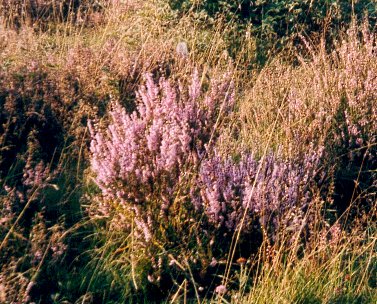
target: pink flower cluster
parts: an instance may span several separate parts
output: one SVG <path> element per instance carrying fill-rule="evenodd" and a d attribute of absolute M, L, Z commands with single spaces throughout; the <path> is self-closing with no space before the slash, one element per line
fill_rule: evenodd
<path fill-rule="evenodd" d="M 192 200 L 197 210 L 204 210 L 210 223 L 214 224 L 218 229 L 222 227 L 233 231 L 239 228 L 240 223 L 245 213 L 245 220 L 241 230 L 251 231 L 253 219 L 259 218 L 261 224 L 266 227 L 271 220 L 277 225 L 277 217 L 282 217 L 295 208 L 302 209 L 306 207 L 311 197 L 310 190 L 319 172 L 319 166 L 322 154 L 322 149 L 316 153 L 314 152 L 300 161 L 284 161 L 271 154 L 265 159 L 257 161 L 252 155 L 243 155 L 237 163 L 230 158 L 223 158 L 217 154 L 203 161 L 200 170 L 198 180 L 199 192 L 191 191 Z"/>
<path fill-rule="evenodd" d="M 240 221 L 243 215 L 245 208 L 247 199 L 246 194 L 248 187 L 254 178 L 258 168 L 258 162 L 251 156 L 244 155 L 238 163 L 229 158 L 224 159 L 219 155 L 216 152 L 214 156 L 204 160 L 201 165 L 198 177 L 197 184 L 199 191 L 191 191 L 191 198 L 194 205 L 197 210 L 203 210 L 207 216 L 210 223 L 214 224 L 218 228 L 224 226 L 230 230 L 234 229 Z M 248 220 L 250 213 L 248 212 Z"/>
<path fill-rule="evenodd" d="M 136 110 L 130 114 L 117 103 L 114 103 L 111 114 L 111 122 L 106 132 L 96 131 L 92 124 L 89 125 L 92 137 L 91 148 L 91 166 L 96 175 L 95 180 L 106 198 L 119 200 L 122 204 L 130 206 L 144 205 L 157 197 L 161 202 L 161 210 L 167 211 L 174 189 L 186 164 L 196 164 L 205 152 L 210 138 L 216 136 L 214 129 L 218 116 L 230 110 L 234 102 L 233 84 L 228 74 L 221 79 L 211 81 L 208 91 L 202 89 L 201 78 L 197 70 L 193 73 L 191 83 L 185 90 L 182 84 L 174 85 L 168 80 L 161 78 L 158 85 L 150 74 L 145 75 L 146 81 L 145 86 L 141 87 L 137 93 L 137 99 Z"/>

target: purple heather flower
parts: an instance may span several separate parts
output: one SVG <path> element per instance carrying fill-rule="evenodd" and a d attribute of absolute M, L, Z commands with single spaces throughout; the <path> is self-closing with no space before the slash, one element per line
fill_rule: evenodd
<path fill-rule="evenodd" d="M 314 153 L 308 156 L 302 161 L 284 161 L 271 154 L 263 161 L 256 161 L 252 155 L 243 155 L 237 163 L 230 158 L 224 158 L 216 153 L 201 163 L 197 184 L 200 191 L 191 190 L 190 194 L 196 210 L 204 210 L 209 222 L 218 228 L 223 227 L 231 231 L 238 229 L 242 219 L 244 219 L 242 228 L 245 232 L 252 229 L 252 221 L 255 216 L 259 216 L 262 225 L 267 225 L 267 220 L 273 220 L 272 215 L 282 216 L 294 207 L 304 208 L 310 200 L 309 189 L 312 182 L 317 173 L 321 153 Z M 259 174 L 257 175 L 259 166 Z"/>
<path fill-rule="evenodd" d="M 220 80 L 212 81 L 208 92 L 202 91 L 199 72 L 195 70 L 192 77 L 192 81 L 188 89 L 173 84 L 168 80 L 161 78 L 157 84 L 150 73 L 145 75 L 146 83 L 138 90 L 136 110 L 129 115 L 118 103 L 114 103 L 110 114 L 111 122 L 105 131 L 99 131 L 90 121 L 89 128 L 92 138 L 90 149 L 91 153 L 91 166 L 96 175 L 95 180 L 105 197 L 112 200 L 117 199 L 123 204 L 142 206 L 147 210 L 152 201 L 162 202 L 159 208 L 166 216 L 171 201 L 170 197 L 175 192 L 175 187 L 181 180 L 181 176 L 189 163 L 194 166 L 206 151 L 206 144 L 210 137 L 218 133 L 212 134 L 214 125 L 220 112 L 224 113 L 230 110 L 234 102 L 233 85 L 229 74 Z M 151 229 L 140 216 L 137 220 L 137 224 L 146 241 L 151 239 Z M 226 207 L 223 203 L 219 210 L 213 212 L 215 217 L 223 217 L 218 211 L 225 212 Z"/>
<path fill-rule="evenodd" d="M 220 295 L 224 295 L 227 291 L 227 289 L 225 285 L 220 285 L 215 288 L 215 292 Z"/>

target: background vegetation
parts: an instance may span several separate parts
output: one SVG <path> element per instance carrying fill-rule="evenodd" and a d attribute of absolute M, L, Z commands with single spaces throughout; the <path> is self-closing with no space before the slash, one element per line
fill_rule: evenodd
<path fill-rule="evenodd" d="M 377 178 L 377 100 L 376 1 L 136 1 L 106 0 L 16 1 L 0 0 L 0 303 L 197 303 L 373 303 L 377 301 L 376 208 Z"/>

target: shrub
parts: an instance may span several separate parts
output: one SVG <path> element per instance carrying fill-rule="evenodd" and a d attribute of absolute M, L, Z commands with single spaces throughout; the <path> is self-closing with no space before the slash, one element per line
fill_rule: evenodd
<path fill-rule="evenodd" d="M 134 87 L 138 85 L 140 72 L 148 68 L 152 69 L 162 63 L 172 54 L 165 52 L 163 58 L 158 55 L 135 59 L 131 51 L 119 46 L 114 39 L 108 39 L 99 47 L 95 46 L 87 47 L 79 46 L 70 48 L 67 53 L 53 50 L 41 54 L 35 46 L 42 38 L 30 29 L 24 29 L 18 34 L 12 31 L 1 33 L 5 40 L 1 57 L 4 64 L 0 70 L 0 233 L 2 241 L 0 252 L 0 260 L 5 262 L 0 274 L 0 289 L 5 287 L 6 301 L 23 301 L 24 294 L 30 295 L 30 301 L 49 302 L 58 289 L 62 291 L 58 297 L 73 299 L 80 296 L 78 272 L 84 282 L 90 284 L 86 279 L 90 274 L 81 271 L 87 254 L 81 254 L 84 247 L 88 247 L 88 242 L 81 240 L 83 234 L 90 233 L 92 226 L 84 224 L 79 236 L 71 234 L 72 228 L 85 214 L 80 207 L 80 199 L 83 189 L 83 171 L 88 165 L 89 140 L 87 130 L 87 119 L 104 116 L 111 95 L 119 97 L 123 105 L 130 107 L 134 100 Z M 28 51 L 20 50 L 16 45 L 28 45 Z M 58 286 L 62 280 L 68 283 L 63 288 Z M 156 67 L 154 73 L 161 73 L 162 68 Z M 59 254 L 64 246 L 68 246 L 61 256 Z M 20 275 L 26 271 L 27 275 Z"/>
<path fill-rule="evenodd" d="M 198 197 L 192 196 L 196 209 L 203 211 L 207 216 L 209 221 L 218 229 L 233 231 L 241 229 L 245 233 L 252 231 L 256 224 L 253 220 L 257 219 L 262 228 L 274 234 L 283 227 L 289 230 L 294 228 L 299 229 L 303 213 L 309 205 L 313 195 L 319 171 L 322 153 L 320 149 L 316 154 L 312 150 L 304 159 L 285 161 L 271 153 L 266 159 L 257 160 L 251 155 L 243 155 L 237 163 L 230 158 L 224 159 L 217 155 L 204 160 L 200 167 L 198 182 L 200 193 Z M 287 218 L 288 213 L 294 223 L 283 223 Z M 289 227 L 290 224 L 296 225 L 296 227 Z"/>
<path fill-rule="evenodd" d="M 234 102 L 233 87 L 230 75 L 226 75 L 220 79 L 211 81 L 208 90 L 204 90 L 199 73 L 195 71 L 188 90 L 181 84 L 177 86 L 162 77 L 156 85 L 150 74 L 146 76 L 146 85 L 139 90 L 136 109 L 133 113 L 129 114 L 116 103 L 111 113 L 112 122 L 105 132 L 96 131 L 91 127 L 92 140 L 91 147 L 91 159 L 92 169 L 96 174 L 95 181 L 102 191 L 106 204 L 102 210 L 108 215 L 115 212 L 116 221 L 114 226 L 133 234 L 138 241 L 138 251 L 144 252 L 138 262 L 144 264 L 143 275 L 137 279 L 135 286 L 144 286 L 139 280 L 145 280 L 149 272 L 150 281 L 163 285 L 162 290 L 168 290 L 171 286 L 165 280 L 171 281 L 170 275 L 166 276 L 169 261 L 167 253 L 182 256 L 189 252 L 191 257 L 197 256 L 203 249 L 193 244 L 203 237 L 199 231 L 192 231 L 193 225 L 197 225 L 199 214 L 193 213 L 192 205 L 185 199 L 195 168 L 205 156 L 210 144 L 214 142 L 219 135 L 218 125 L 224 114 L 230 110 Z M 161 256 L 158 263 L 155 256 Z M 179 252 L 178 247 L 184 245 Z"/>
<path fill-rule="evenodd" d="M 327 177 L 327 181 L 331 184 L 331 179 L 335 184 L 335 192 L 332 193 L 336 208 L 340 214 L 356 201 L 370 207 L 373 206 L 375 183 L 376 155 L 376 112 L 376 77 L 375 34 L 369 30 L 370 24 L 353 24 L 347 32 L 343 34 L 341 42 L 335 43 L 335 47 L 330 54 L 323 43 L 317 48 L 303 39 L 311 59 L 297 55 L 298 66 L 291 66 L 279 58 L 264 68 L 253 87 L 245 94 L 246 98 L 240 104 L 240 141 L 236 146 L 246 146 L 249 150 L 258 148 L 260 142 L 266 142 L 272 125 L 276 121 L 276 127 L 271 138 L 271 146 L 275 149 L 280 148 L 287 157 L 302 157 L 311 146 L 323 146 L 323 172 Z"/>
<path fill-rule="evenodd" d="M 221 82 L 212 81 L 210 90 L 202 97 L 201 84 L 198 72 L 195 72 L 188 92 L 181 87 L 177 90 L 168 80 L 160 79 L 159 86 L 155 84 L 151 75 L 146 75 L 146 86 L 138 91 L 137 110 L 129 115 L 119 104 L 115 104 L 111 113 L 112 123 L 108 127 L 106 134 L 96 131 L 91 127 L 92 140 L 91 147 L 92 156 L 91 161 L 92 168 L 96 174 L 96 182 L 106 199 L 117 200 L 124 206 L 131 206 L 136 209 L 145 208 L 147 212 L 158 210 L 166 213 L 173 203 L 172 198 L 187 167 L 197 165 L 206 152 L 207 146 L 218 134 L 215 128 L 217 119 L 220 112 L 228 112 L 233 102 L 232 84 L 228 78 Z M 146 231 L 146 223 L 141 229 L 146 239 L 150 239 L 150 232 Z M 160 206 L 148 206 L 153 203 Z"/>
<path fill-rule="evenodd" d="M 331 58 L 337 67 L 341 71 L 338 80 L 338 85 L 340 89 L 338 103 L 331 132 L 326 139 L 334 144 L 328 147 L 328 154 L 336 157 L 336 169 L 335 176 L 337 188 L 335 200 L 341 213 L 354 204 L 359 207 L 368 209 L 373 208 L 376 198 L 377 185 L 376 181 L 377 159 L 377 113 L 376 109 L 377 103 L 377 77 L 376 68 L 377 64 L 376 55 L 376 34 L 370 32 L 365 23 L 362 27 L 353 26 L 349 29 L 347 39 L 340 44 L 337 51 Z M 361 210 L 352 210 L 355 217 Z"/>
<path fill-rule="evenodd" d="M 37 159 L 44 159 L 47 163 L 51 161 L 55 148 L 59 146 L 63 141 L 63 127 L 61 123 L 62 114 L 62 104 L 61 100 L 55 98 L 53 93 L 56 89 L 55 84 L 51 83 L 48 78 L 48 74 L 35 63 L 33 63 L 28 66 L 22 68 L 17 72 L 13 74 L 4 72 L 0 75 L 0 102 L 1 106 L 0 121 L 0 126 L 1 142 L 3 149 L 0 160 L 0 173 L 2 178 L 7 176 L 10 168 L 13 164 L 12 159 L 15 159 L 17 154 L 26 154 L 28 150 L 34 150 L 29 152 L 31 155 L 38 154 Z"/>
<path fill-rule="evenodd" d="M 58 279 L 62 274 L 57 268 L 66 262 L 68 266 L 77 247 L 76 239 L 72 237 L 72 243 L 63 238 L 63 230 L 73 226 L 82 216 L 78 203 L 80 177 L 82 173 L 77 166 L 81 145 L 70 145 L 74 142 L 82 142 L 86 127 L 86 115 L 95 115 L 96 107 L 91 107 L 92 112 L 80 112 L 86 103 L 96 102 L 92 95 L 84 91 L 77 82 L 81 80 L 68 64 L 62 74 L 57 75 L 36 60 L 26 64 L 10 64 L 3 67 L 0 72 L 0 214 L 1 221 L 0 232 L 1 237 L 0 260 L 4 262 L 0 277 L 7 277 L 4 285 L 7 295 L 6 302 L 26 301 L 28 296 L 30 301 L 35 300 L 46 302 L 58 288 Z M 82 168 L 86 164 L 81 162 Z"/>
<path fill-rule="evenodd" d="M 60 187 L 64 184 L 63 171 L 59 162 L 67 135 L 64 126 L 65 106 L 60 97 L 56 95 L 57 87 L 51 80 L 49 73 L 35 62 L 28 65 L 9 70 L 5 69 L 0 72 L 0 142 L 2 148 L 0 152 L 0 216 L 2 220 L 1 232 L 0 259 L 3 262 L 8 260 L 13 262 L 2 264 L 1 274 L 9 278 L 5 284 L 8 302 L 23 301 L 31 301 L 30 296 L 44 298 L 46 289 L 51 293 L 57 288 L 57 284 L 46 281 L 41 274 L 52 277 L 48 272 L 58 264 L 66 252 L 66 245 L 60 237 L 65 225 L 69 225 L 78 218 L 74 206 L 63 206 L 62 202 L 68 193 L 68 182 L 65 189 L 67 193 L 62 193 Z M 28 275 L 20 274 L 27 270 Z M 33 267 L 39 270 L 33 273 Z"/>
<path fill-rule="evenodd" d="M 210 260 L 224 259 L 230 249 L 233 233 L 242 230 L 243 251 L 236 253 L 248 256 L 257 250 L 260 243 L 262 230 L 266 231 L 271 242 L 276 240 L 276 230 L 287 228 L 301 235 L 304 218 L 315 189 L 315 183 L 321 158 L 321 152 L 310 154 L 302 161 L 296 160 L 285 161 L 271 154 L 264 162 L 246 154 L 237 161 L 212 152 L 211 146 L 215 144 L 219 135 L 218 123 L 231 108 L 234 101 L 232 83 L 229 76 L 225 75 L 220 81 L 212 80 L 207 91 L 201 84 L 197 70 L 187 91 L 181 83 L 177 87 L 162 77 L 157 86 L 150 74 L 146 75 L 146 85 L 138 91 L 136 111 L 129 114 L 116 102 L 112 108 L 110 125 L 103 131 L 90 125 L 92 138 L 91 147 L 91 167 L 95 174 L 95 182 L 99 187 L 104 200 L 95 212 L 96 204 L 90 208 L 93 215 L 115 216 L 111 228 L 126 231 L 138 241 L 131 246 L 138 248 L 139 263 L 145 263 L 144 269 L 134 284 L 136 288 L 142 279 L 148 276 L 150 282 L 159 283 L 162 290 L 170 290 L 172 281 L 192 277 L 209 289 L 216 263 L 210 267 Z M 246 217 L 241 229 L 242 217 Z"/>

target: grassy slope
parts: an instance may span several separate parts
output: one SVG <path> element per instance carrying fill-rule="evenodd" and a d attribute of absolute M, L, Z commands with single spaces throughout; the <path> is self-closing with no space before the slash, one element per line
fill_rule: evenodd
<path fill-rule="evenodd" d="M 67 144 L 63 144 L 61 155 L 57 163 L 64 167 L 57 180 L 60 190 L 59 195 L 51 196 L 58 209 L 65 205 L 68 213 L 73 211 L 79 215 L 61 228 L 74 230 L 70 246 L 77 248 L 56 267 L 48 246 L 38 239 L 48 235 L 50 241 L 55 239 L 51 234 L 25 231 L 11 219 L 4 226 L 3 235 L 17 240 L 17 234 L 8 232 L 14 230 L 41 247 L 46 257 L 36 264 L 5 262 L 0 282 L 0 302 L 27 300 L 29 283 L 52 274 L 44 266 L 57 270 L 62 262 L 69 271 L 60 269 L 57 276 L 57 286 L 51 289 L 56 303 L 70 302 L 123 302 L 129 300 L 135 281 L 134 272 L 143 271 L 133 255 L 127 236 L 111 229 L 110 220 L 87 218 L 87 212 L 99 207 L 93 199 L 93 188 L 88 171 L 83 171 L 88 165 L 86 118 L 105 118 L 110 98 L 120 98 L 126 107 L 134 98 L 133 92 L 141 82 L 143 72 L 152 70 L 157 74 L 180 78 L 188 73 L 193 65 L 199 66 L 210 76 L 226 71 L 229 61 L 227 50 L 232 47 L 235 29 L 233 24 L 224 22 L 220 19 L 212 23 L 190 15 L 177 17 L 164 2 L 134 3 L 110 9 L 92 27 L 53 24 L 48 32 L 38 32 L 24 26 L 18 34 L 1 26 L 0 57 L 4 73 L 18 73 L 18 69 L 27 68 L 34 62 L 50 75 L 50 81 L 59 83 L 58 94 L 70 110 L 65 127 Z M 265 148 L 280 150 L 288 157 L 309 151 L 310 143 L 325 144 L 332 123 L 321 119 L 334 116 L 342 93 L 336 86 L 339 80 L 350 81 L 346 58 L 340 58 L 337 67 L 327 58 L 324 50 L 318 45 L 295 65 L 286 62 L 286 58 L 275 57 L 261 72 L 246 71 L 250 61 L 255 59 L 255 40 L 247 36 L 236 37 L 240 46 L 232 63 L 237 90 L 237 110 L 228 129 L 224 130 L 224 138 L 219 147 L 231 154 L 242 149 L 250 149 L 262 155 Z M 330 228 L 319 227 L 306 250 L 302 251 L 298 244 L 285 244 L 272 248 L 266 243 L 257 255 L 232 275 L 231 279 L 239 286 L 238 290 L 229 292 L 224 296 L 213 296 L 213 302 L 282 303 L 373 303 L 377 301 L 376 284 L 376 229 L 374 222 L 366 220 L 349 230 L 329 239 Z M 376 54 L 368 56 L 361 50 L 359 55 L 370 61 L 364 62 L 362 74 L 377 70 Z M 174 51 L 179 41 L 187 41 L 190 59 L 183 61 Z M 171 292 L 170 299 L 182 301 L 186 298 L 185 284 Z M 87 210 L 79 205 L 79 197 L 87 193 L 92 197 L 83 204 L 92 204 Z M 87 236 L 89 250 L 79 247 L 81 238 L 79 232 Z M 66 80 L 75 76 L 80 90 L 72 90 L 73 82 Z M 34 254 L 28 245 L 20 245 L 19 250 Z M 73 262 L 89 253 L 78 265 Z M 30 294 L 37 299 L 41 289 Z M 70 100 L 75 100 L 75 107 L 69 108 Z M 322 116 L 312 115 L 322 111 Z M 19 258 L 21 251 L 13 255 Z M 319 222 L 324 219 L 320 213 Z"/>

